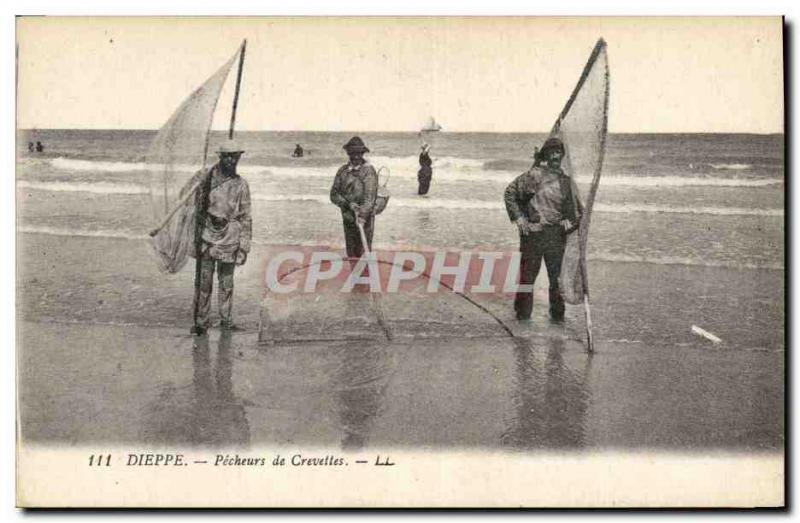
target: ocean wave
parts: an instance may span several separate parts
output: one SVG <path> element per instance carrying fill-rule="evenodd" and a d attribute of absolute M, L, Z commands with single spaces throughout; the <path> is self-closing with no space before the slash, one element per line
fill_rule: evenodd
<path fill-rule="evenodd" d="M 723 163 L 715 164 L 713 163 L 708 165 L 714 169 L 719 170 L 747 170 L 752 168 L 752 164 L 738 163 Z"/>
<path fill-rule="evenodd" d="M 149 194 L 149 188 L 139 185 L 124 183 L 94 182 L 89 183 L 85 182 L 41 182 L 21 180 L 17 182 L 17 188 L 22 188 L 55 192 L 81 192 L 97 194 Z"/>
<path fill-rule="evenodd" d="M 142 240 L 150 238 L 147 234 L 138 234 L 127 231 L 100 229 L 94 230 L 52 227 L 48 226 L 20 225 L 16 230 L 21 233 L 29 233 L 58 236 L 88 237 L 105 238 L 112 238 L 134 240 Z"/>
<path fill-rule="evenodd" d="M 768 209 L 721 207 L 679 207 L 664 205 L 634 204 L 598 204 L 593 207 L 595 212 L 624 214 L 639 213 L 698 214 L 730 216 L 771 216 L 780 217 L 784 214 L 782 209 Z M 506 210 L 503 201 L 490 201 L 455 199 L 421 198 L 394 198 L 390 199 L 389 208 L 395 207 L 431 209 L 476 210 Z M 272 202 L 295 201 L 314 202 L 324 204 L 330 204 L 329 196 L 322 194 L 265 194 L 253 193 L 253 199 Z"/>
<path fill-rule="evenodd" d="M 733 262 L 721 260 L 704 260 L 686 257 L 658 256 L 638 256 L 634 254 L 626 254 L 598 252 L 589 254 L 588 259 L 592 261 L 615 263 L 639 263 L 661 265 L 676 265 L 700 267 L 763 270 L 784 270 L 784 265 L 773 263 L 762 263 Z M 128 231 L 99 229 L 95 230 L 52 227 L 48 226 L 22 225 L 16 229 L 21 233 L 38 234 L 56 236 L 124 239 L 131 240 L 146 240 L 150 238 L 147 234 Z M 392 243 L 375 242 L 376 250 L 391 251 L 407 250 L 412 248 L 407 245 Z M 301 244 L 306 247 L 344 248 L 341 244 L 325 245 L 308 241 Z M 430 246 L 422 248 L 418 246 L 412 249 L 422 251 L 432 251 L 441 250 L 441 247 Z M 267 247 L 272 246 L 285 245 L 254 240 L 254 244 Z M 447 248 L 449 252 L 461 252 L 457 249 Z M 467 252 L 477 252 L 474 248 Z M 498 249 L 490 248 L 494 252 Z M 296 246 L 296 241 L 291 243 Z"/>
<path fill-rule="evenodd" d="M 784 213 L 783 209 L 768 209 L 729 207 L 689 206 L 678 206 L 643 204 L 607 204 L 599 203 L 594 206 L 595 212 L 624 214 L 643 213 L 695 214 L 730 216 L 761 216 L 782 217 Z M 94 194 L 125 194 L 132 195 L 149 193 L 149 188 L 136 184 L 100 182 L 96 183 L 74 182 L 39 182 L 22 180 L 17 182 L 18 188 L 60 192 L 82 192 Z M 393 197 L 390 201 L 390 208 L 406 208 L 468 210 L 504 210 L 504 203 L 499 201 L 429 198 L 409 198 Z M 330 203 L 329 194 L 277 193 L 254 190 L 251 197 L 256 201 L 275 202 L 293 201 L 312 202 L 326 205 Z"/>
<path fill-rule="evenodd" d="M 144 171 L 150 168 L 145 162 L 119 162 L 121 161 L 112 162 L 108 161 L 84 160 L 59 157 L 50 160 L 49 163 L 57 169 L 73 171 L 86 171 L 119 172 Z"/>
<path fill-rule="evenodd" d="M 719 260 L 699 260 L 687 257 L 678 257 L 666 256 L 652 257 L 613 253 L 592 253 L 588 255 L 588 260 L 592 261 L 596 261 L 618 263 L 644 263 L 660 265 L 671 265 L 694 266 L 717 268 L 749 269 L 754 270 L 760 269 L 775 270 L 785 270 L 782 264 L 769 263 L 757 264 L 753 263 L 731 262 Z"/>
<path fill-rule="evenodd" d="M 653 187 L 681 187 L 696 186 L 719 187 L 763 187 L 779 185 L 783 184 L 783 179 L 779 178 L 725 178 L 703 177 L 663 176 L 623 176 L 609 175 L 601 177 L 600 186 Z M 591 184 L 592 178 L 587 176 L 578 176 L 576 180 L 579 184 Z"/>
<path fill-rule="evenodd" d="M 601 178 L 601 186 L 624 187 L 677 187 L 698 186 L 721 187 L 759 187 L 778 186 L 784 183 L 782 178 L 725 178 L 694 176 L 643 176 L 607 174 Z M 516 171 L 490 170 L 485 169 L 484 164 L 490 160 L 444 157 L 434 161 L 434 180 L 451 182 L 496 183 L 508 183 L 521 173 Z M 48 160 L 52 166 L 61 170 L 79 172 L 118 173 L 149 171 L 160 166 L 141 162 L 115 162 L 73 159 L 60 157 Z M 282 178 L 289 179 L 310 177 L 332 180 L 337 166 L 323 167 L 304 166 L 300 167 L 262 165 L 249 165 L 245 163 L 239 166 L 239 172 L 244 175 Z M 387 167 L 390 173 L 390 179 L 395 178 L 415 180 L 418 167 L 416 157 L 374 157 L 371 162 L 376 168 Z M 197 171 L 197 166 L 187 165 L 179 165 L 175 168 L 181 172 L 191 173 Z M 745 164 L 715 164 L 720 169 L 736 170 Z M 576 181 L 580 184 L 590 184 L 592 177 L 578 175 Z"/>

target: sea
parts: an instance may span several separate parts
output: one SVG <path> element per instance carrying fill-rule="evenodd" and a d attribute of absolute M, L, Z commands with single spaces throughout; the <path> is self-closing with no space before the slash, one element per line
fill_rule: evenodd
<path fill-rule="evenodd" d="M 589 259 L 605 261 L 783 271 L 784 267 L 784 135 L 722 134 L 610 134 L 590 231 Z M 391 196 L 389 206 L 379 220 L 375 241 L 377 248 L 515 249 L 518 234 L 505 213 L 502 196 L 507 184 L 530 166 L 532 151 L 545 139 L 543 134 L 467 133 L 438 133 L 433 141 L 433 181 L 428 197 L 418 197 L 416 177 L 420 140 L 416 133 L 359 133 L 370 149 L 368 159 L 380 172 Z M 153 224 L 146 153 L 155 130 L 37 130 L 18 133 L 17 194 L 59 199 L 58 213 L 48 205 L 36 205 L 36 198 L 21 202 L 17 230 L 42 234 L 142 238 Z M 336 245 L 342 244 L 338 210 L 329 202 L 329 189 L 337 168 L 347 160 L 342 146 L 355 132 L 237 132 L 237 136 L 246 150 L 238 170 L 248 180 L 253 198 L 254 242 L 266 244 Z M 43 142 L 45 151 L 29 153 L 26 144 L 31 140 Z M 585 193 L 592 173 L 578 174 L 578 186 Z M 297 143 L 306 150 L 303 158 L 290 157 Z M 225 133 L 215 132 L 213 140 L 221 140 Z"/>

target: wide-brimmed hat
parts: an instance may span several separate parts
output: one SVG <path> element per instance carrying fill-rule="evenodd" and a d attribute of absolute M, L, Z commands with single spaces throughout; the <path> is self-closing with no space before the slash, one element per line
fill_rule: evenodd
<path fill-rule="evenodd" d="M 244 152 L 244 150 L 235 140 L 231 139 L 224 142 L 220 144 L 216 151 L 219 154 L 240 154 Z"/>
<path fill-rule="evenodd" d="M 546 159 L 546 154 L 553 150 L 559 150 L 562 154 L 565 154 L 565 147 L 563 143 L 559 138 L 555 137 L 551 137 L 546 140 L 542 146 L 541 149 L 537 147 L 531 157 L 539 161 Z"/>
<path fill-rule="evenodd" d="M 349 152 L 351 151 L 370 152 L 360 137 L 354 135 L 343 147 L 343 149 Z"/>
<path fill-rule="evenodd" d="M 555 137 L 550 137 L 545 141 L 540 150 L 543 154 L 552 150 L 559 150 L 563 153 L 565 152 L 565 148 L 563 142 L 559 138 Z"/>

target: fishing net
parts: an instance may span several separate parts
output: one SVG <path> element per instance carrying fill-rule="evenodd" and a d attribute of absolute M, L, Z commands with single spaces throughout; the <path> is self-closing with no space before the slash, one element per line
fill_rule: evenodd
<path fill-rule="evenodd" d="M 194 242 L 194 200 L 191 196 L 195 187 L 196 173 L 206 167 L 209 134 L 217 102 L 232 65 L 240 53 L 241 49 L 217 71 L 188 97 L 177 109 L 153 139 L 146 158 L 150 174 L 150 195 L 153 211 L 153 226 L 158 229 L 151 242 L 159 267 L 163 272 L 174 273 L 179 271 L 186 263 Z"/>
<path fill-rule="evenodd" d="M 390 175 L 389 169 L 385 167 L 381 167 L 378 171 L 378 188 L 376 202 L 374 212 L 376 215 L 382 213 L 385 209 L 390 198 L 390 193 L 387 187 Z"/>
<path fill-rule="evenodd" d="M 582 220 L 576 232 L 568 235 L 559 280 L 559 284 L 566 302 L 573 304 L 583 303 L 584 294 L 588 294 L 585 258 L 591 213 L 600 178 L 606 143 L 609 88 L 608 62 L 605 42 L 601 39 L 597 43 L 573 93 L 552 130 L 550 135 L 560 138 L 565 146 L 565 156 L 561 168 L 574 180 L 590 177 L 592 181 L 585 199 L 579 195 L 577 186 L 573 183 L 574 196 L 580 198 L 584 207 Z"/>

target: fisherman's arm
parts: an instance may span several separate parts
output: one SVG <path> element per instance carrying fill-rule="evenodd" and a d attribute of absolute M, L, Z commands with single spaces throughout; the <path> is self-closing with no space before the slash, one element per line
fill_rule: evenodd
<path fill-rule="evenodd" d="M 342 173 L 343 169 L 340 169 L 335 176 L 333 184 L 330 193 L 330 199 L 332 203 L 343 209 L 349 209 L 349 202 L 343 195 L 341 191 L 341 181 Z"/>
<path fill-rule="evenodd" d="M 249 187 L 246 181 L 242 186 L 239 197 L 238 208 L 238 212 L 235 219 L 240 225 L 239 248 L 237 254 L 236 263 L 240 265 L 244 264 L 251 247 L 252 235 L 252 225 L 251 202 Z"/>
<path fill-rule="evenodd" d="M 504 199 L 505 205 L 510 221 L 514 222 L 523 234 L 527 231 L 528 222 L 527 218 L 522 211 L 519 205 L 519 201 L 522 189 L 521 188 L 523 178 L 526 174 L 522 174 L 509 183 L 504 192 Z"/>

